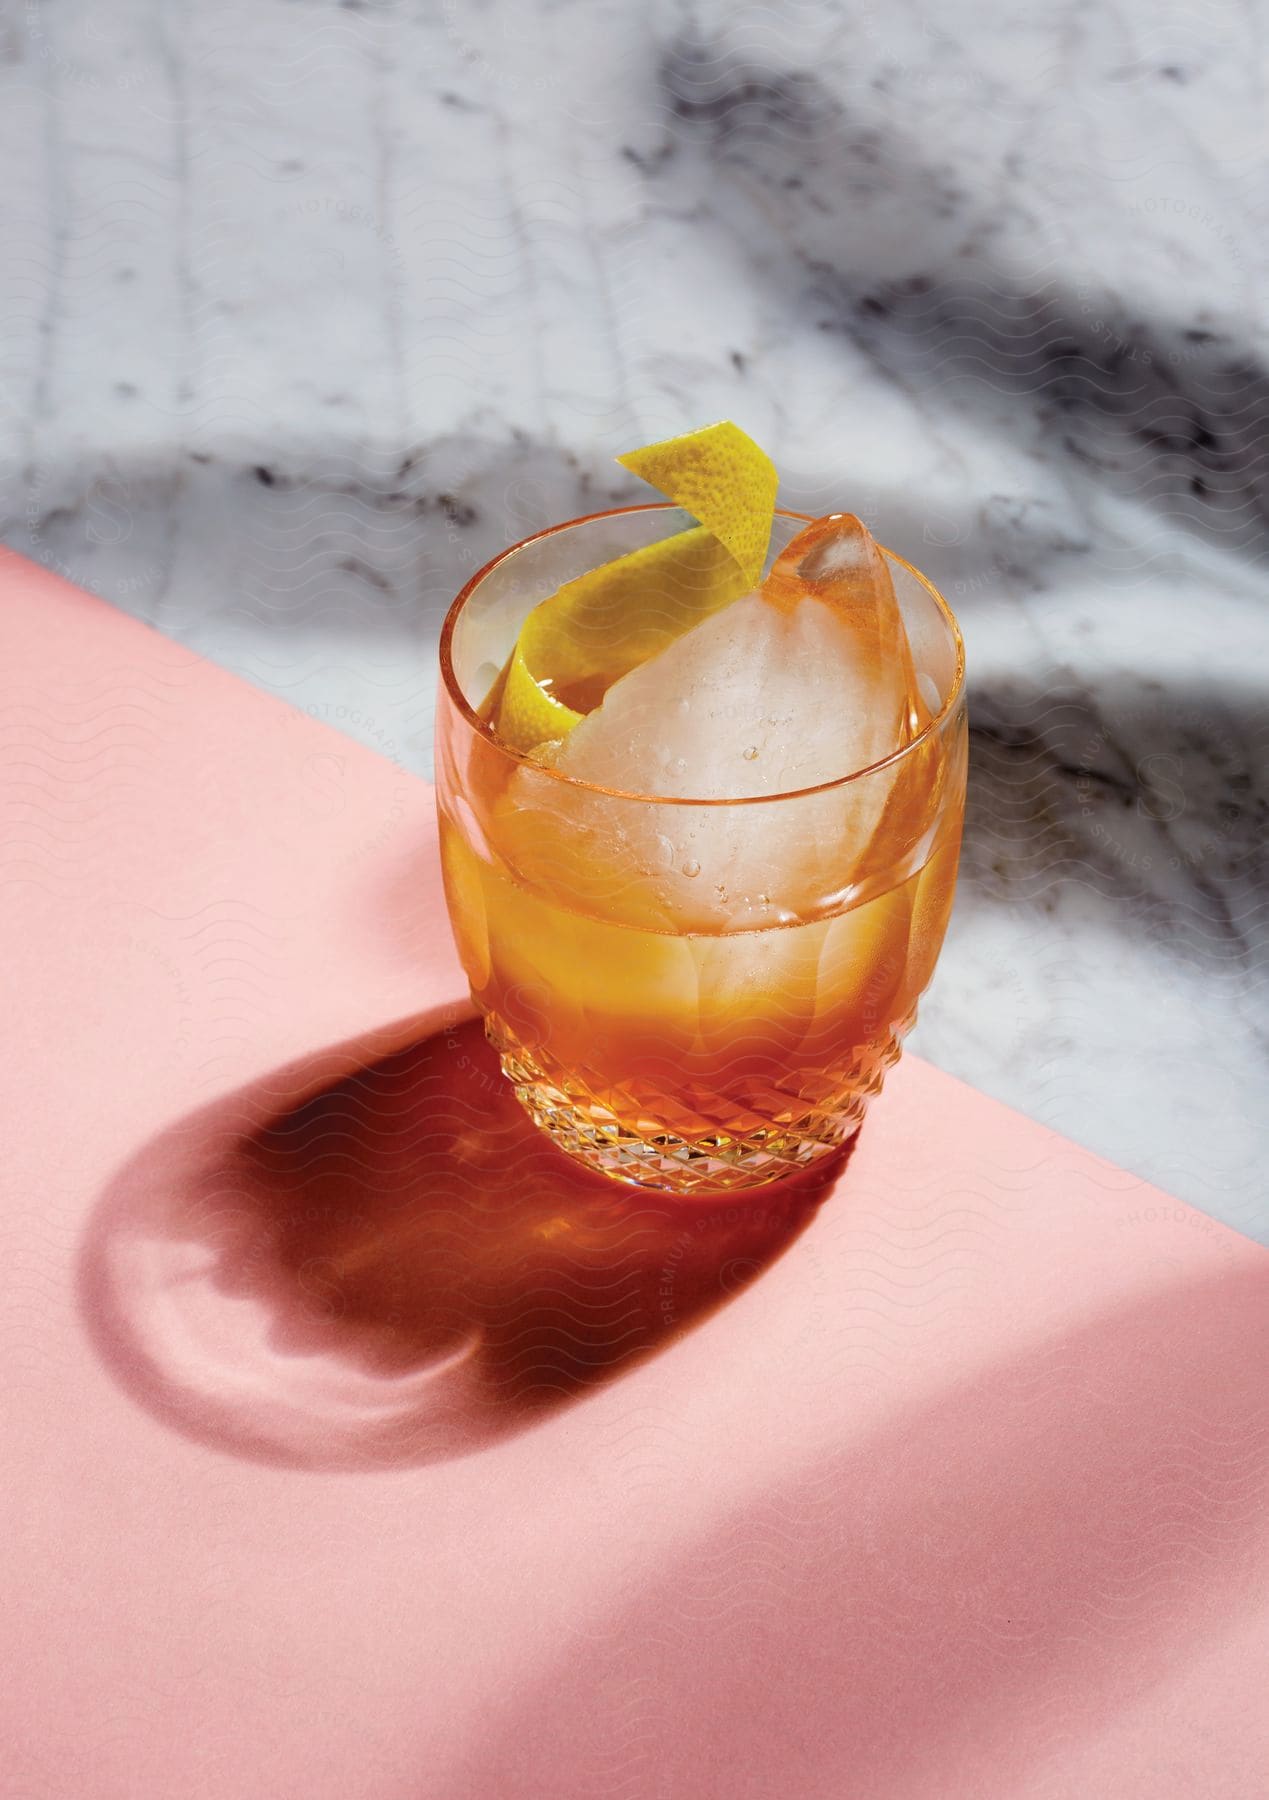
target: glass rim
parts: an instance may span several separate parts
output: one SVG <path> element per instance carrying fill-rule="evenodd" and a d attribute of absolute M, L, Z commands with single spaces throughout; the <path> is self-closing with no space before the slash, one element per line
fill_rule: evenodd
<path fill-rule="evenodd" d="M 895 766 L 937 736 L 963 694 L 966 668 L 965 648 L 960 626 L 948 602 L 927 576 L 900 555 L 879 542 L 878 547 L 889 560 L 905 569 L 929 594 L 952 636 L 957 661 L 946 699 L 922 730 L 909 742 L 872 763 L 809 787 L 772 793 L 717 797 L 656 795 L 615 788 L 571 775 L 503 743 L 465 697 L 453 667 L 452 642 L 458 619 L 473 592 L 506 558 L 560 532 L 599 521 L 653 512 L 682 512 L 671 502 L 638 503 L 582 515 L 538 530 L 499 552 L 468 578 L 448 609 L 439 638 L 440 673 L 446 691 L 471 729 L 508 760 L 571 787 L 619 799 L 666 806 L 724 807 L 771 804 L 830 791 Z M 810 524 L 822 516 L 776 507 L 773 516 Z"/>

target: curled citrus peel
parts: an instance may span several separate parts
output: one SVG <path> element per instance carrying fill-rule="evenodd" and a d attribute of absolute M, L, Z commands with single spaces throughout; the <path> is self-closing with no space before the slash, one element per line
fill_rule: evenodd
<path fill-rule="evenodd" d="M 609 685 L 719 608 L 753 589 L 762 574 L 773 518 L 778 474 L 767 455 L 734 423 L 724 421 L 631 452 L 616 459 L 697 520 L 698 525 L 611 561 L 565 584 L 526 615 L 510 659 L 493 721 L 498 738 L 523 754 L 565 737 L 585 716 L 558 695 L 585 691 L 589 683 Z"/>

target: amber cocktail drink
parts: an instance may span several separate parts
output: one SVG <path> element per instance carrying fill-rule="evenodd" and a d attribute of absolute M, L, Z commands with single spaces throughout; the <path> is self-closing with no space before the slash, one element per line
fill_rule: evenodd
<path fill-rule="evenodd" d="M 532 1118 L 570 1155 L 624 1181 L 685 1192 L 759 1186 L 833 1151 L 852 1135 L 908 1029 L 934 967 L 951 907 L 963 811 L 965 739 L 960 638 L 947 607 L 926 580 L 895 555 L 877 550 L 855 519 L 775 514 L 765 575 L 754 591 L 672 631 L 643 659 L 610 617 L 547 689 L 575 721 L 566 738 L 515 748 L 496 728 L 514 647 L 533 608 L 580 576 L 662 542 L 692 523 L 674 508 L 649 506 L 570 522 L 507 551 L 468 585 L 445 624 L 438 724 L 438 808 L 447 899 L 460 956 L 504 1070 Z"/>

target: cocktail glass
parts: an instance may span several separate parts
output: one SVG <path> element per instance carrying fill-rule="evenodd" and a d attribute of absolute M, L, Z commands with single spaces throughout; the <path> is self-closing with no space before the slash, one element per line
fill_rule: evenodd
<path fill-rule="evenodd" d="M 963 644 L 952 612 L 928 580 L 901 558 L 883 549 L 912 653 L 922 710 L 910 741 L 880 761 L 810 789 L 738 799 L 684 799 L 584 782 L 498 741 L 488 721 L 488 700 L 528 611 L 570 579 L 684 527 L 685 514 L 669 505 L 636 506 L 573 520 L 523 540 L 475 574 L 455 600 L 443 628 L 437 726 L 437 804 L 449 917 L 472 994 L 507 1077 L 532 1120 L 572 1157 L 623 1182 L 684 1193 L 752 1188 L 788 1175 L 847 1143 L 896 1057 L 932 974 L 951 910 L 963 816 L 966 763 Z M 770 559 L 811 522 L 803 514 L 776 512 Z"/>

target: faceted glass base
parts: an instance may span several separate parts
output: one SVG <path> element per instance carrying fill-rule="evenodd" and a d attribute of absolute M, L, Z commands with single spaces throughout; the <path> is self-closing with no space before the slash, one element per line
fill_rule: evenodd
<path fill-rule="evenodd" d="M 900 1032 L 889 1036 L 846 1069 L 831 1072 L 815 1083 L 817 1096 L 769 1092 L 765 1119 L 746 1108 L 752 1123 L 734 1131 L 672 1129 L 666 1120 L 684 1120 L 680 1098 L 625 1093 L 607 1086 L 601 1099 L 581 1077 L 549 1071 L 507 1032 L 502 1020 L 487 1018 L 485 1028 L 519 1100 L 533 1121 L 570 1157 L 607 1176 L 632 1185 L 683 1194 L 756 1188 L 790 1176 L 845 1145 L 857 1132 L 870 1098 L 880 1090 L 886 1069 L 900 1055 Z"/>

